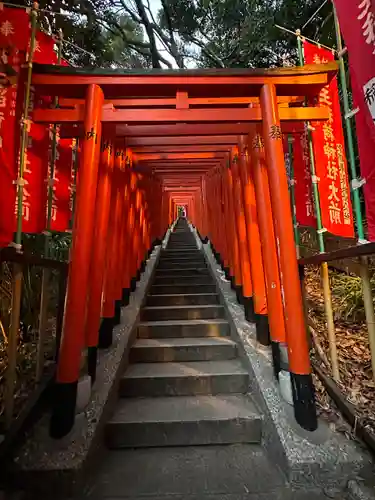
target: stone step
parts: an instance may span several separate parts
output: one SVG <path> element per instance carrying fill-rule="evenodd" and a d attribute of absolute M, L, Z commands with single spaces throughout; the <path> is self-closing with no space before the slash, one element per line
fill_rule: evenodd
<path fill-rule="evenodd" d="M 137 339 L 130 352 L 130 360 L 133 363 L 146 362 L 174 362 L 197 361 L 209 361 L 235 359 L 237 352 L 236 343 L 229 338 L 223 337 L 210 337 L 205 338 L 182 338 L 160 339 Z"/>
<path fill-rule="evenodd" d="M 155 363 L 139 363 L 130 365 L 120 382 L 120 397 L 146 397 L 210 395 L 237 393 L 246 393 L 249 385 L 249 376 L 239 360 L 214 361 Z"/>
<path fill-rule="evenodd" d="M 190 396 L 158 398 L 137 398 L 120 401 L 116 411 L 114 415 L 106 427 L 106 443 L 111 448 L 128 448 L 170 446 L 182 446 L 220 444 L 251 443 L 260 443 L 261 437 L 262 420 L 254 405 L 249 398 L 243 395 L 217 396 Z"/>
<path fill-rule="evenodd" d="M 162 306 L 185 305 L 194 305 L 215 304 L 219 304 L 219 298 L 218 294 L 214 293 L 209 293 L 207 294 L 172 294 L 148 295 L 146 305 L 149 306 Z"/>
<path fill-rule="evenodd" d="M 171 284 L 183 286 L 184 285 L 204 285 L 214 283 L 214 281 L 211 275 L 197 275 L 199 276 L 194 275 L 186 276 L 164 275 L 163 276 L 157 275 L 154 280 L 154 285 Z"/>
<path fill-rule="evenodd" d="M 173 250 L 172 252 L 166 253 L 161 253 L 159 262 L 160 261 L 165 261 L 163 260 L 173 259 L 178 261 L 195 260 L 200 260 L 201 257 L 204 261 L 204 257 L 200 251 L 195 252 L 190 254 L 189 253 L 185 254 L 185 253 L 181 251 L 181 256 L 179 251 L 174 252 Z"/>
<path fill-rule="evenodd" d="M 194 305 L 160 306 L 151 306 L 142 308 L 141 313 L 141 321 L 158 321 L 181 320 L 213 319 L 225 318 L 225 310 L 223 306 L 218 304 L 213 305 Z"/>
<path fill-rule="evenodd" d="M 229 323 L 223 319 L 213 319 L 207 320 L 204 319 L 200 320 L 186 320 L 164 321 L 142 322 L 138 323 L 137 332 L 139 338 L 169 338 L 192 337 L 214 337 L 229 336 L 230 332 Z"/>
<path fill-rule="evenodd" d="M 177 258 L 173 257 L 163 258 L 159 260 L 157 268 L 166 268 L 170 267 L 170 268 L 178 266 L 190 267 L 207 267 L 206 262 L 203 257 L 198 256 L 193 259 L 185 259 L 181 260 Z"/>
<path fill-rule="evenodd" d="M 197 245 L 194 243 L 188 244 L 177 242 L 169 242 L 167 246 L 167 249 L 170 250 L 186 250 L 184 251 L 198 250 Z"/>
<path fill-rule="evenodd" d="M 217 293 L 216 285 L 213 283 L 211 284 L 182 284 L 178 285 L 174 284 L 161 284 L 157 285 L 153 284 L 151 287 L 150 292 L 151 295 L 168 294 L 166 295 L 175 294 L 192 294 L 203 293 L 201 294 L 210 293 Z"/>
<path fill-rule="evenodd" d="M 188 250 L 180 249 L 162 249 L 161 252 L 161 257 L 168 256 L 184 257 L 188 257 L 198 255 L 202 255 L 202 251 L 197 248 L 195 249 Z"/>
<path fill-rule="evenodd" d="M 156 271 L 156 275 L 157 277 L 166 275 L 181 276 L 181 277 L 186 276 L 190 276 L 195 275 L 199 276 L 206 275 L 204 276 L 210 275 L 210 271 L 207 267 L 204 267 L 200 268 L 181 268 L 177 269 L 163 268 L 157 268 Z"/>
<path fill-rule="evenodd" d="M 157 268 L 159 270 L 165 269 L 169 269 L 178 270 L 184 268 L 190 269 L 193 268 L 199 268 L 206 267 L 204 260 L 184 261 L 184 262 L 173 260 L 171 260 L 167 259 L 169 260 L 164 260 L 159 262 Z"/>
<path fill-rule="evenodd" d="M 194 237 L 188 237 L 190 238 L 182 237 L 175 237 L 172 233 L 169 238 L 168 245 L 168 246 L 172 246 L 174 244 L 179 245 L 196 246 L 196 241 Z"/>

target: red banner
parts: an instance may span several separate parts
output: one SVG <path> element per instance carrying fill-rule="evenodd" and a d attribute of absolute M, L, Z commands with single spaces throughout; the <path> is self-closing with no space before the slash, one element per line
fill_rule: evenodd
<path fill-rule="evenodd" d="M 53 185 L 54 192 L 52 210 L 51 230 L 56 231 L 63 232 L 69 229 L 71 206 L 71 187 L 72 165 L 72 139 L 60 139 L 58 145 L 56 163 L 55 167 L 54 186 Z"/>
<path fill-rule="evenodd" d="M 294 140 L 293 144 L 294 162 L 295 203 L 296 205 L 296 218 L 298 223 L 303 226 L 313 227 L 316 228 L 316 219 L 313 199 L 312 184 L 307 134 L 297 134 L 293 135 Z"/>
<path fill-rule="evenodd" d="M 313 142 L 321 209 L 323 227 L 333 234 L 344 237 L 354 237 L 353 219 L 348 178 L 344 139 L 341 118 L 341 113 L 338 92 L 337 80 L 333 79 L 320 93 L 319 100 L 321 104 L 328 107 L 330 111 L 329 121 L 325 122 L 314 122 Z M 307 64 L 320 64 L 334 60 L 333 54 L 327 50 L 309 43 L 305 42 L 304 47 L 305 60 Z"/>
<path fill-rule="evenodd" d="M 16 182 L 18 174 L 19 156 L 20 130 L 19 126 L 22 113 L 25 87 L 25 76 L 19 79 L 17 86 L 6 88 L 0 88 L 0 183 L 1 187 L 0 208 L 0 247 L 8 245 L 12 240 L 16 225 L 17 204 L 16 195 Z M 44 126 L 30 122 L 27 153 L 25 159 L 22 214 L 22 231 L 36 233 L 43 231 L 46 225 L 47 176 L 49 157 L 48 149 L 49 145 L 49 130 Z M 0 56 L 3 63 L 11 64 L 18 73 L 21 64 L 25 62 L 30 37 L 29 20 L 29 15 L 24 9 L 9 9 L 0 7 Z M 54 51 L 54 39 L 43 33 L 37 32 L 34 61 L 51 64 L 56 63 L 56 55 Z M 35 99 L 44 100 L 32 92 L 30 106 L 31 119 Z"/>
<path fill-rule="evenodd" d="M 23 192 L 23 202 L 22 213 L 23 217 L 22 226 L 23 233 L 39 233 L 45 230 L 46 224 L 47 183 L 49 160 L 49 129 L 44 125 L 31 123 L 28 140 L 28 145 L 26 161 L 24 173 L 25 184 Z M 56 55 L 54 51 L 54 39 L 42 33 L 38 32 L 36 36 L 36 41 L 33 61 L 37 61 L 41 63 L 52 64 L 56 62 Z M 36 102 L 45 103 L 46 99 L 32 91 L 30 102 L 30 115 L 32 121 L 32 111 Z M 23 95 L 23 85 L 18 86 Z"/>
<path fill-rule="evenodd" d="M 30 24 L 30 17 L 28 12 L 26 9 L 16 8 L 7 8 L 0 4 L 0 48 L 17 49 L 21 51 L 26 51 L 29 43 L 31 31 Z"/>
<path fill-rule="evenodd" d="M 349 53 L 349 60 L 352 84 L 354 106 L 360 108 L 356 116 L 356 128 L 359 150 L 361 174 L 365 181 L 364 190 L 369 239 L 375 242 L 375 165 L 374 161 L 375 143 L 375 127 L 374 122 L 375 116 L 375 0 L 334 0 L 337 10 L 342 31 Z"/>
<path fill-rule="evenodd" d="M 13 239 L 13 234 L 15 230 L 15 218 L 14 209 L 16 198 L 16 186 L 14 183 L 17 177 L 17 166 L 16 139 L 19 135 L 19 128 L 16 114 L 17 84 L 10 87 L 6 87 L 0 86 L 0 184 L 1 188 L 0 205 L 0 248 L 8 245 Z M 13 66 L 13 58 L 11 55 L 7 61 L 7 63 Z M 18 63 L 18 54 L 16 61 Z"/>
<path fill-rule="evenodd" d="M 57 55 L 54 50 L 55 42 L 54 38 L 42 32 L 37 32 L 36 36 L 34 53 L 33 62 L 41 64 L 57 64 Z"/>

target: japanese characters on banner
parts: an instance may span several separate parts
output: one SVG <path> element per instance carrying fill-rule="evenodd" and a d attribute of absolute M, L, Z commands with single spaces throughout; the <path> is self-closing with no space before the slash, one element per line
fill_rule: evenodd
<path fill-rule="evenodd" d="M 40 233 L 45 230 L 46 226 L 47 182 L 49 161 L 49 129 L 45 125 L 32 123 L 32 114 L 35 104 L 45 102 L 43 96 L 37 94 L 32 86 L 30 98 L 30 106 L 29 110 L 31 121 L 28 137 L 28 145 L 25 157 L 24 179 L 25 183 L 23 190 L 22 215 L 22 230 L 26 233 Z M 38 31 L 36 38 L 34 57 L 33 61 L 41 61 L 52 64 L 56 61 L 56 56 L 53 49 L 54 45 L 53 39 Z M 18 89 L 19 96 L 22 98 L 25 91 L 25 75 L 19 82 Z M 26 61 L 26 52 L 24 52 L 23 57 Z M 16 200 L 15 213 L 17 213 L 17 202 Z"/>
<path fill-rule="evenodd" d="M 30 40 L 31 30 L 29 13 L 26 9 L 8 8 L 3 6 L 3 4 L 0 4 L 0 48 L 11 50 L 26 51 Z"/>
<path fill-rule="evenodd" d="M 13 86 L 0 88 L 0 182 L 2 194 L 0 198 L 0 247 L 6 246 L 12 241 L 16 226 L 17 205 L 16 192 L 16 183 L 19 165 L 20 125 L 21 121 L 25 88 L 25 75 L 23 74 Z M 49 130 L 43 125 L 32 123 L 32 110 L 36 102 L 45 103 L 46 99 L 36 94 L 32 87 L 30 99 L 30 122 L 28 134 L 28 146 L 25 159 L 22 216 L 22 230 L 26 233 L 40 233 L 46 228 L 47 183 L 49 159 Z M 26 60 L 31 36 L 29 13 L 26 9 L 6 8 L 0 4 L 0 58 L 2 63 L 11 65 L 18 74 L 21 66 Z M 68 230 L 70 214 L 71 150 L 71 140 L 68 148 L 65 140 L 59 148 L 60 157 L 57 162 L 55 176 L 52 230 L 63 231 Z M 57 57 L 54 51 L 54 38 L 37 31 L 33 61 L 42 64 L 56 64 Z"/>
<path fill-rule="evenodd" d="M 368 238 L 375 242 L 375 164 L 374 160 L 375 142 L 375 13 L 375 0 L 334 0 L 344 38 L 348 49 L 351 80 L 352 84 L 354 107 L 360 110 L 355 116 L 360 160 L 361 176 L 365 180 L 364 191 L 368 229 Z"/>
<path fill-rule="evenodd" d="M 297 222 L 301 225 L 316 228 L 316 220 L 314 203 L 313 198 L 312 183 L 310 165 L 310 161 L 307 132 L 300 134 L 293 134 L 294 177 L 295 187 L 296 185 L 295 194 L 296 216 Z"/>
<path fill-rule="evenodd" d="M 1 188 L 0 205 L 0 248 L 7 245 L 12 241 L 15 228 L 15 218 L 14 209 L 16 198 L 16 186 L 14 182 L 17 177 L 17 148 L 19 133 L 19 115 L 16 120 L 17 92 L 17 83 L 9 87 L 0 86 L 0 184 Z M 16 49 L 13 54 L 1 53 L 1 58 L 5 63 L 11 65 L 17 72 L 19 69 L 20 59 L 18 51 Z"/>
<path fill-rule="evenodd" d="M 320 200 L 323 227 L 333 234 L 344 237 L 354 237 L 353 217 L 350 196 L 350 189 L 348 180 L 344 138 L 342 126 L 337 82 L 335 78 L 331 83 L 322 90 L 319 97 L 320 104 L 329 107 L 329 119 L 325 122 L 313 122 L 313 143 Z M 305 42 L 304 47 L 305 60 L 307 64 L 319 64 L 334 60 L 333 54 L 325 49 Z"/>
<path fill-rule="evenodd" d="M 71 209 L 71 185 L 73 144 L 71 139 L 60 139 L 58 143 L 56 160 L 54 174 L 53 197 L 51 221 L 51 230 L 60 232 L 64 232 L 69 228 Z"/>

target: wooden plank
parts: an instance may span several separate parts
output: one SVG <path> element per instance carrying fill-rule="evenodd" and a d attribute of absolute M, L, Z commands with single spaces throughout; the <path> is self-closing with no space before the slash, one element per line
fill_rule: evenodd
<path fill-rule="evenodd" d="M 179 71 L 158 73 L 154 71 L 147 73 L 121 73 L 110 71 L 104 73 L 94 72 L 90 73 L 86 70 L 77 70 L 73 68 L 63 71 L 54 69 L 50 67 L 43 69 L 50 74 L 44 73 L 40 66 L 35 66 L 31 85 L 39 86 L 57 87 L 61 95 L 69 95 L 69 86 L 79 87 L 94 84 L 104 87 L 122 87 L 116 91 L 121 95 L 133 95 L 126 92 L 126 88 L 132 86 L 141 87 L 170 86 L 177 89 L 184 88 L 188 92 L 190 88 L 206 86 L 240 86 L 259 87 L 267 83 L 272 83 L 276 85 L 292 85 L 296 87 L 300 85 L 327 85 L 329 77 L 329 73 L 337 73 L 337 63 L 331 63 L 324 65 L 314 65 L 290 68 L 279 68 L 264 70 L 260 69 L 252 70 L 213 72 L 206 71 L 194 72 L 188 70 L 184 72 Z M 249 95 L 259 96 L 255 93 Z"/>
<path fill-rule="evenodd" d="M 156 109 L 133 109 L 119 110 L 103 109 L 102 118 L 102 123 L 138 123 L 193 122 L 197 123 L 222 122 L 257 122 L 262 120 L 262 116 L 260 108 L 245 108 L 227 109 L 213 108 L 191 109 Z M 35 109 L 33 115 L 33 121 L 36 123 L 71 123 L 82 122 L 84 118 L 84 112 L 80 109 L 75 109 L 71 110 L 63 109 Z M 311 120 L 316 121 L 328 119 L 328 108 L 324 107 L 311 107 L 287 108 L 279 107 L 280 120 L 301 121 Z"/>
<path fill-rule="evenodd" d="M 206 147 L 213 147 L 226 148 L 238 143 L 238 135 L 233 135 L 229 136 L 211 136 L 163 137 L 143 137 L 125 138 L 125 145 L 131 147 L 134 152 L 138 149 L 158 147 L 170 148 L 175 147 L 183 148 L 186 147 L 199 147 L 199 149 Z"/>
<path fill-rule="evenodd" d="M 154 146 L 150 145 L 137 147 L 132 147 L 132 151 L 139 159 L 139 155 L 145 154 L 170 153 L 196 153 L 209 152 L 213 154 L 225 152 L 228 152 L 235 143 L 232 145 L 198 145 L 166 146 Z"/>
<path fill-rule="evenodd" d="M 177 99 L 173 98 L 143 98 L 139 99 L 129 98 L 116 98 L 112 99 L 106 99 L 104 104 L 112 104 L 115 108 L 148 107 L 177 107 Z M 193 106 L 214 105 L 244 105 L 255 104 L 259 105 L 259 97 L 253 97 L 221 97 L 187 98 L 189 107 Z M 78 105 L 84 105 L 84 99 L 64 98 L 65 97 L 59 99 L 59 108 L 73 108 Z M 283 104 L 303 102 L 305 97 L 301 96 L 277 96 L 278 103 Z"/>
<path fill-rule="evenodd" d="M 36 255 L 32 254 L 22 253 L 18 253 L 15 249 L 10 247 L 7 247 L 0 250 L 0 262 L 10 262 L 19 263 L 23 265 L 33 265 L 42 267 L 58 269 L 66 272 L 68 268 L 68 264 L 65 262 L 58 261 L 51 259 L 46 259 Z"/>
<path fill-rule="evenodd" d="M 215 159 L 222 159 L 224 154 L 223 152 L 216 153 L 214 152 L 182 152 L 170 153 L 166 152 L 164 153 L 158 153 L 146 152 L 135 155 L 135 161 L 157 161 L 159 160 L 164 162 L 170 160 L 192 160 Z"/>
<path fill-rule="evenodd" d="M 329 262 L 342 259 L 371 255 L 375 253 L 375 243 L 368 243 L 366 244 L 358 245 L 330 252 L 323 253 L 312 256 L 299 259 L 298 263 L 301 265 L 318 265 L 324 262 Z"/>

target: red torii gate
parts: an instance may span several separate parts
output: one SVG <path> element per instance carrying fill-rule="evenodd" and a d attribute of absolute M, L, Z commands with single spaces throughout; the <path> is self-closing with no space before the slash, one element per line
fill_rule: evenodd
<path fill-rule="evenodd" d="M 174 205 L 185 200 L 188 204 L 189 216 L 203 238 L 208 238 L 245 307 L 247 319 L 256 321 L 259 342 L 267 343 L 269 326 L 276 375 L 280 365 L 280 346 L 287 345 L 296 420 L 310 431 L 317 427 L 307 342 L 281 135 L 302 129 L 304 120 L 328 120 L 328 111 L 325 107 L 305 106 L 304 101 L 312 102 L 336 72 L 336 64 L 265 70 L 216 70 L 129 72 L 78 69 L 35 65 L 32 83 L 42 94 L 59 97 L 59 109 L 35 109 L 34 122 L 61 124 L 61 137 L 80 137 L 82 148 L 63 335 L 57 372 L 56 399 L 51 425 L 52 436 L 63 436 L 74 424 L 75 405 L 82 348 L 89 347 L 89 372 L 94 379 L 100 317 L 104 318 L 99 337 L 99 347 L 106 347 L 111 344 L 112 332 L 120 306 L 126 302 L 153 242 L 159 240 L 175 216 Z M 283 277 L 281 284 L 279 267 Z"/>

